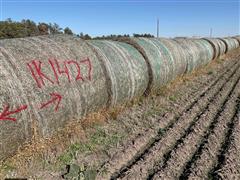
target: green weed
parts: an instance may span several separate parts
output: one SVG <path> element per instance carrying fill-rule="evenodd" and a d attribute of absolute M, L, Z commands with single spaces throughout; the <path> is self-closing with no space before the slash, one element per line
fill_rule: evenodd
<path fill-rule="evenodd" d="M 169 100 L 175 102 L 177 101 L 177 97 L 175 96 L 169 96 Z"/>

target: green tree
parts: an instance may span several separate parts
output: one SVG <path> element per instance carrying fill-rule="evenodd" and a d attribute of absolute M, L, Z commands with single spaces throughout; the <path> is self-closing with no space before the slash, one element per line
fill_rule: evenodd
<path fill-rule="evenodd" d="M 28 19 L 26 20 L 22 20 L 21 23 L 23 24 L 25 31 L 25 32 L 27 35 L 28 36 L 35 36 L 39 35 L 39 30 L 35 22 L 32 21 Z"/>
<path fill-rule="evenodd" d="M 1 31 L 0 36 L 1 34 L 0 38 L 16 38 L 23 37 L 27 36 L 27 34 L 23 25 L 24 24 L 22 24 L 18 22 L 14 22 L 9 19 L 6 21 L 1 21 L 0 24 L 0 33 Z"/>
<path fill-rule="evenodd" d="M 37 27 L 38 27 L 39 35 L 48 35 L 49 33 L 49 28 L 48 24 L 44 23 L 39 23 Z"/>
<path fill-rule="evenodd" d="M 81 32 L 78 37 L 82 38 L 80 39 L 88 40 L 92 39 L 91 36 L 90 36 L 87 34 L 83 35 L 85 34 Z"/>
<path fill-rule="evenodd" d="M 73 34 L 72 30 L 68 27 L 67 26 L 64 30 L 64 34 L 73 35 Z"/>
<path fill-rule="evenodd" d="M 49 23 L 48 27 L 49 26 L 50 35 L 51 34 L 61 34 L 62 32 L 62 28 L 59 28 L 61 27 L 57 24 L 55 23 L 51 24 L 53 23 Z"/>
<path fill-rule="evenodd" d="M 0 39 L 7 38 L 14 38 L 25 37 L 42 35 L 57 34 L 61 34 L 63 33 L 62 29 L 58 24 L 54 23 L 53 24 L 51 23 L 48 24 L 43 22 L 41 23 L 36 24 L 35 22 L 28 19 L 24 19 L 21 21 L 20 22 L 14 21 L 11 19 L 9 18 L 4 21 L 0 21 Z M 64 29 L 64 33 L 67 34 L 73 35 L 74 34 L 70 28 L 68 27 Z M 83 38 L 87 39 L 91 38 L 91 37 L 87 35 L 82 35 L 84 36 Z"/>
<path fill-rule="evenodd" d="M 84 39 L 87 40 L 93 39 L 91 37 L 91 35 L 90 37 L 87 33 L 85 36 L 84 34 Z"/>
<path fill-rule="evenodd" d="M 136 37 L 148 37 L 146 38 L 154 37 L 154 36 L 150 34 L 145 34 L 147 33 L 143 34 L 135 34 L 134 32 L 133 36 Z"/>
<path fill-rule="evenodd" d="M 81 32 L 79 35 L 79 37 L 83 39 L 84 38 L 84 34 Z"/>

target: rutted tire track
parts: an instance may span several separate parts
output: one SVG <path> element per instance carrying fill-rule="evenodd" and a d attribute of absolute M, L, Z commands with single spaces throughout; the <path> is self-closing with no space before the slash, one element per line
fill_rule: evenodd
<path fill-rule="evenodd" d="M 193 102 L 186 110 L 172 121 L 164 130 L 163 136 L 160 135 L 154 142 L 137 156 L 126 166 L 119 171 L 113 174 L 112 179 L 118 178 L 122 178 L 127 174 L 126 178 L 140 178 L 140 179 L 145 177 L 149 174 L 148 169 L 152 169 L 155 165 L 157 163 L 163 159 L 164 154 L 166 154 L 175 144 L 177 140 L 181 138 L 185 133 L 190 123 L 194 124 L 193 119 L 200 114 L 203 109 L 207 106 L 210 99 L 213 99 L 224 86 L 226 82 L 229 82 L 229 79 L 234 75 L 238 68 L 240 64 L 231 66 L 231 70 L 222 75 L 211 85 L 195 100 Z"/>
<path fill-rule="evenodd" d="M 178 118 L 185 114 L 192 109 L 194 105 L 198 103 L 199 100 L 207 94 L 209 90 L 213 87 L 220 81 L 226 80 L 229 76 L 233 74 L 233 71 L 237 69 L 239 62 L 237 61 L 232 61 L 223 68 L 227 70 L 224 70 L 219 76 L 209 79 L 208 86 L 205 84 L 201 86 L 200 90 L 193 92 L 189 95 L 190 99 L 191 100 L 185 101 L 184 106 L 180 107 L 177 113 L 176 111 L 177 116 L 173 116 L 173 114 L 166 114 L 158 118 L 154 117 L 159 120 L 156 121 L 156 127 L 154 130 L 150 129 L 138 135 L 136 139 L 134 140 L 134 144 L 127 144 L 123 150 L 116 154 L 108 161 L 103 164 L 99 170 L 97 179 L 108 179 L 111 177 L 114 179 L 127 170 L 132 166 L 132 164 L 136 163 L 137 159 L 146 153 L 147 149 L 153 146 L 156 142 L 160 140 L 162 133 L 168 129 L 172 128 L 173 125 Z"/>
<path fill-rule="evenodd" d="M 200 146 L 202 140 L 204 140 L 204 136 L 207 134 L 208 130 L 218 123 L 222 123 L 219 118 L 226 107 L 228 101 L 230 97 L 236 98 L 237 95 L 234 97 L 234 94 L 240 92 L 240 80 L 239 82 L 240 74 L 240 70 L 238 70 L 234 76 L 218 94 L 213 100 L 214 101 L 210 100 L 210 103 L 199 117 L 197 117 L 197 121 L 176 144 L 174 148 L 166 155 L 166 159 L 158 170 L 157 174 L 155 174 L 153 179 L 157 179 L 161 178 L 168 179 L 174 179 L 179 178 L 184 168 L 187 163 L 191 159 L 193 155 Z"/>

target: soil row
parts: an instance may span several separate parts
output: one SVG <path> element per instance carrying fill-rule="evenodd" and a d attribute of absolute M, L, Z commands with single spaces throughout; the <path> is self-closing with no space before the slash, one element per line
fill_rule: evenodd
<path fill-rule="evenodd" d="M 228 132 L 227 133 L 225 141 L 222 145 L 221 150 L 221 151 L 218 156 L 218 163 L 209 175 L 211 177 L 217 179 L 240 179 L 240 96 L 239 96 L 237 101 L 236 110 L 237 110 L 233 121 L 229 126 L 230 127 Z"/>
<path fill-rule="evenodd" d="M 192 158 L 187 164 L 184 171 L 181 176 L 181 179 L 194 178 L 198 177 L 201 178 L 208 178 L 208 175 L 210 171 L 215 165 L 217 163 L 218 153 L 220 152 L 221 146 L 221 145 L 225 143 L 226 139 L 226 135 L 229 130 L 230 126 L 230 125 L 233 121 L 236 113 L 236 101 L 238 94 L 239 93 L 233 93 L 231 97 L 227 103 L 226 102 L 226 106 L 220 116 L 218 122 L 214 122 L 211 126 L 209 131 L 208 132 L 204 137 L 200 145 L 200 146 Z"/>
<path fill-rule="evenodd" d="M 206 179 L 213 168 L 217 164 L 218 160 L 218 155 L 221 150 L 222 145 L 226 143 L 227 139 L 227 134 L 231 129 L 231 125 L 233 124 L 234 120 L 236 117 L 237 108 L 237 103 L 239 103 L 235 100 L 237 99 L 239 94 L 240 94 L 240 88 L 239 88 L 235 90 L 235 91 L 227 102 L 223 112 L 221 114 L 218 120 L 218 122 L 214 122 L 211 126 L 210 129 L 203 139 L 203 140 L 198 149 L 195 153 L 191 160 L 192 161 L 189 161 L 181 177 L 181 179 L 194 179 L 197 177 L 202 179 Z"/>

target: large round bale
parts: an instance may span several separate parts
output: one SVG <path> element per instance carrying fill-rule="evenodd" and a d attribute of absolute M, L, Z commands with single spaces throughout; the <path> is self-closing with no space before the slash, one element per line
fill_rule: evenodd
<path fill-rule="evenodd" d="M 221 40 L 225 43 L 227 48 L 226 49 L 226 53 L 234 49 L 238 48 L 239 44 L 238 42 L 235 38 L 231 38 L 229 37 L 227 38 L 221 38 Z"/>
<path fill-rule="evenodd" d="M 238 42 L 238 48 L 240 45 L 240 36 L 236 36 L 231 38 L 235 38 Z"/>
<path fill-rule="evenodd" d="M 154 49 L 155 53 L 156 53 L 154 58 L 156 58 L 155 61 L 159 61 L 160 63 L 160 76 L 159 83 L 160 83 L 158 88 L 159 88 L 175 78 L 175 72 L 176 64 L 170 53 L 168 48 L 165 45 L 155 38 L 140 38 L 139 41 L 140 41 L 147 47 L 155 48 Z M 148 56 L 154 52 L 150 51 L 146 47 L 146 50 L 148 54 Z"/>
<path fill-rule="evenodd" d="M 188 64 L 187 67 L 187 72 L 191 72 L 192 71 L 198 67 L 203 65 L 204 64 L 206 60 L 205 57 L 206 57 L 203 53 L 203 45 L 197 44 L 199 43 L 194 42 L 194 40 L 187 39 L 183 38 L 176 38 L 175 41 L 179 43 L 183 48 L 185 50 L 185 54 L 186 54 Z"/>
<path fill-rule="evenodd" d="M 42 137 L 46 137 L 51 135 L 59 128 L 64 127 L 68 121 L 79 119 L 88 113 L 106 105 L 108 100 L 107 85 L 106 77 L 103 69 L 94 51 L 90 48 L 88 44 L 78 38 L 74 38 L 70 36 L 49 37 L 39 37 L 19 39 L 5 40 L 0 40 L 0 74 L 1 76 L 0 81 L 1 85 L 0 94 L 0 109 L 1 113 L 0 118 L 0 160 L 5 158 L 13 153 L 18 147 L 32 138 L 33 134 Z"/>
<path fill-rule="evenodd" d="M 84 77 L 78 77 L 84 82 L 88 80 L 92 80 L 94 77 L 95 82 L 90 87 L 88 83 L 75 83 L 78 87 L 79 92 L 83 98 L 80 103 L 78 101 L 78 105 L 80 105 L 81 110 L 78 109 L 77 114 L 79 117 L 87 115 L 89 112 L 93 112 L 101 107 L 106 104 L 106 99 L 109 101 L 110 99 L 109 90 L 110 86 L 108 86 L 108 78 L 105 71 L 105 65 L 101 63 L 100 59 L 96 59 L 97 56 L 95 51 L 84 41 L 78 38 L 73 37 L 69 36 L 58 36 L 50 36 L 50 38 L 40 37 L 40 38 L 51 43 L 58 42 L 55 43 L 56 51 L 60 51 L 62 53 L 68 51 L 71 56 L 68 55 L 68 59 L 72 60 L 76 59 L 80 59 L 80 73 L 86 76 Z M 90 50 L 92 50 L 87 53 L 95 53 L 94 57 L 97 64 L 95 62 L 96 67 L 93 67 L 88 60 L 89 59 L 86 55 L 84 56 L 83 52 Z M 72 66 L 70 66 L 72 72 L 76 74 L 76 70 L 77 65 L 72 62 Z M 78 44 L 84 42 L 84 46 L 79 47 Z M 105 87 L 102 86 L 98 86 L 98 80 L 100 84 L 104 84 Z M 106 91 L 108 97 L 104 96 L 105 98 L 104 100 L 102 95 L 106 95 Z M 92 76 L 92 72 L 95 72 L 95 77 Z M 94 92 L 95 97 L 92 96 Z M 85 45 L 87 48 L 89 49 L 85 49 Z M 90 92 L 84 92 L 88 90 Z M 97 78 L 99 74 L 99 79 Z M 61 44 L 61 46 L 58 45 Z"/>
<path fill-rule="evenodd" d="M 149 80 L 147 63 L 143 57 L 135 48 L 128 44 L 121 42 L 106 40 L 91 40 L 87 42 L 95 49 L 95 50 L 99 58 L 104 65 L 106 69 L 106 73 L 109 80 L 110 90 L 110 94 L 111 100 L 109 105 L 113 107 L 119 104 L 127 102 L 135 98 L 143 95 L 147 88 Z"/>
<path fill-rule="evenodd" d="M 211 44 L 207 41 L 202 39 L 193 39 L 195 40 L 192 40 L 200 45 L 199 50 L 201 54 L 201 56 L 200 54 L 202 61 L 203 59 L 203 65 L 204 65 L 208 64 L 212 59 L 213 61 L 214 55 L 214 49 Z"/>
<path fill-rule="evenodd" d="M 214 54 L 213 58 L 214 60 L 218 58 L 220 55 L 220 49 L 219 42 L 220 40 L 212 38 L 202 38 L 205 40 L 210 43 L 214 50 Z"/>
<path fill-rule="evenodd" d="M 235 49 L 239 47 L 240 46 L 239 41 L 238 39 L 234 38 L 232 38 L 232 39 L 234 43 L 234 47 Z"/>
<path fill-rule="evenodd" d="M 173 63 L 173 76 L 170 78 L 174 78 L 173 79 L 178 76 L 182 75 L 186 72 L 187 68 L 187 61 L 184 49 L 178 43 L 172 39 L 163 38 L 159 38 L 157 39 L 151 39 L 155 41 L 156 41 L 162 45 L 160 46 L 165 46 L 166 50 L 170 56 L 171 63 L 172 61 Z"/>
<path fill-rule="evenodd" d="M 19 146 L 23 144 L 23 142 L 30 140 L 33 134 L 32 127 L 31 119 L 34 119 L 30 111 L 26 111 L 26 107 L 30 107 L 29 99 L 28 96 L 28 92 L 25 91 L 23 86 L 19 77 L 19 71 L 16 71 L 16 66 L 10 62 L 14 59 L 6 50 L 0 47 L 0 86 L 1 84 L 0 93 L 0 111 L 1 115 L 0 126 L 0 160 L 1 160 L 12 154 L 17 150 Z M 6 114 L 12 111 L 22 111 L 22 113 L 17 113 L 13 115 Z M 2 42 L 0 40 L 0 45 Z"/>
<path fill-rule="evenodd" d="M 234 50 L 235 49 L 239 47 L 239 43 L 237 39 L 235 38 L 228 37 L 230 38 L 228 38 L 231 42 Z"/>
<path fill-rule="evenodd" d="M 122 38 L 117 40 L 122 41 L 127 43 L 133 46 L 142 54 L 146 61 L 148 65 L 149 80 L 149 84 L 146 93 L 155 92 L 168 82 L 174 79 L 178 73 L 178 72 L 187 70 L 184 67 L 184 62 L 178 70 L 176 67 L 177 62 L 178 64 L 178 59 L 174 59 L 173 52 L 169 52 L 172 50 L 167 48 L 167 46 L 173 48 L 173 44 L 171 41 L 167 42 L 166 40 L 164 44 L 160 39 L 150 38 Z"/>
<path fill-rule="evenodd" d="M 220 50 L 220 56 L 224 55 L 226 53 L 227 47 L 225 43 L 221 40 L 219 39 L 215 39 L 219 42 L 218 43 Z"/>

